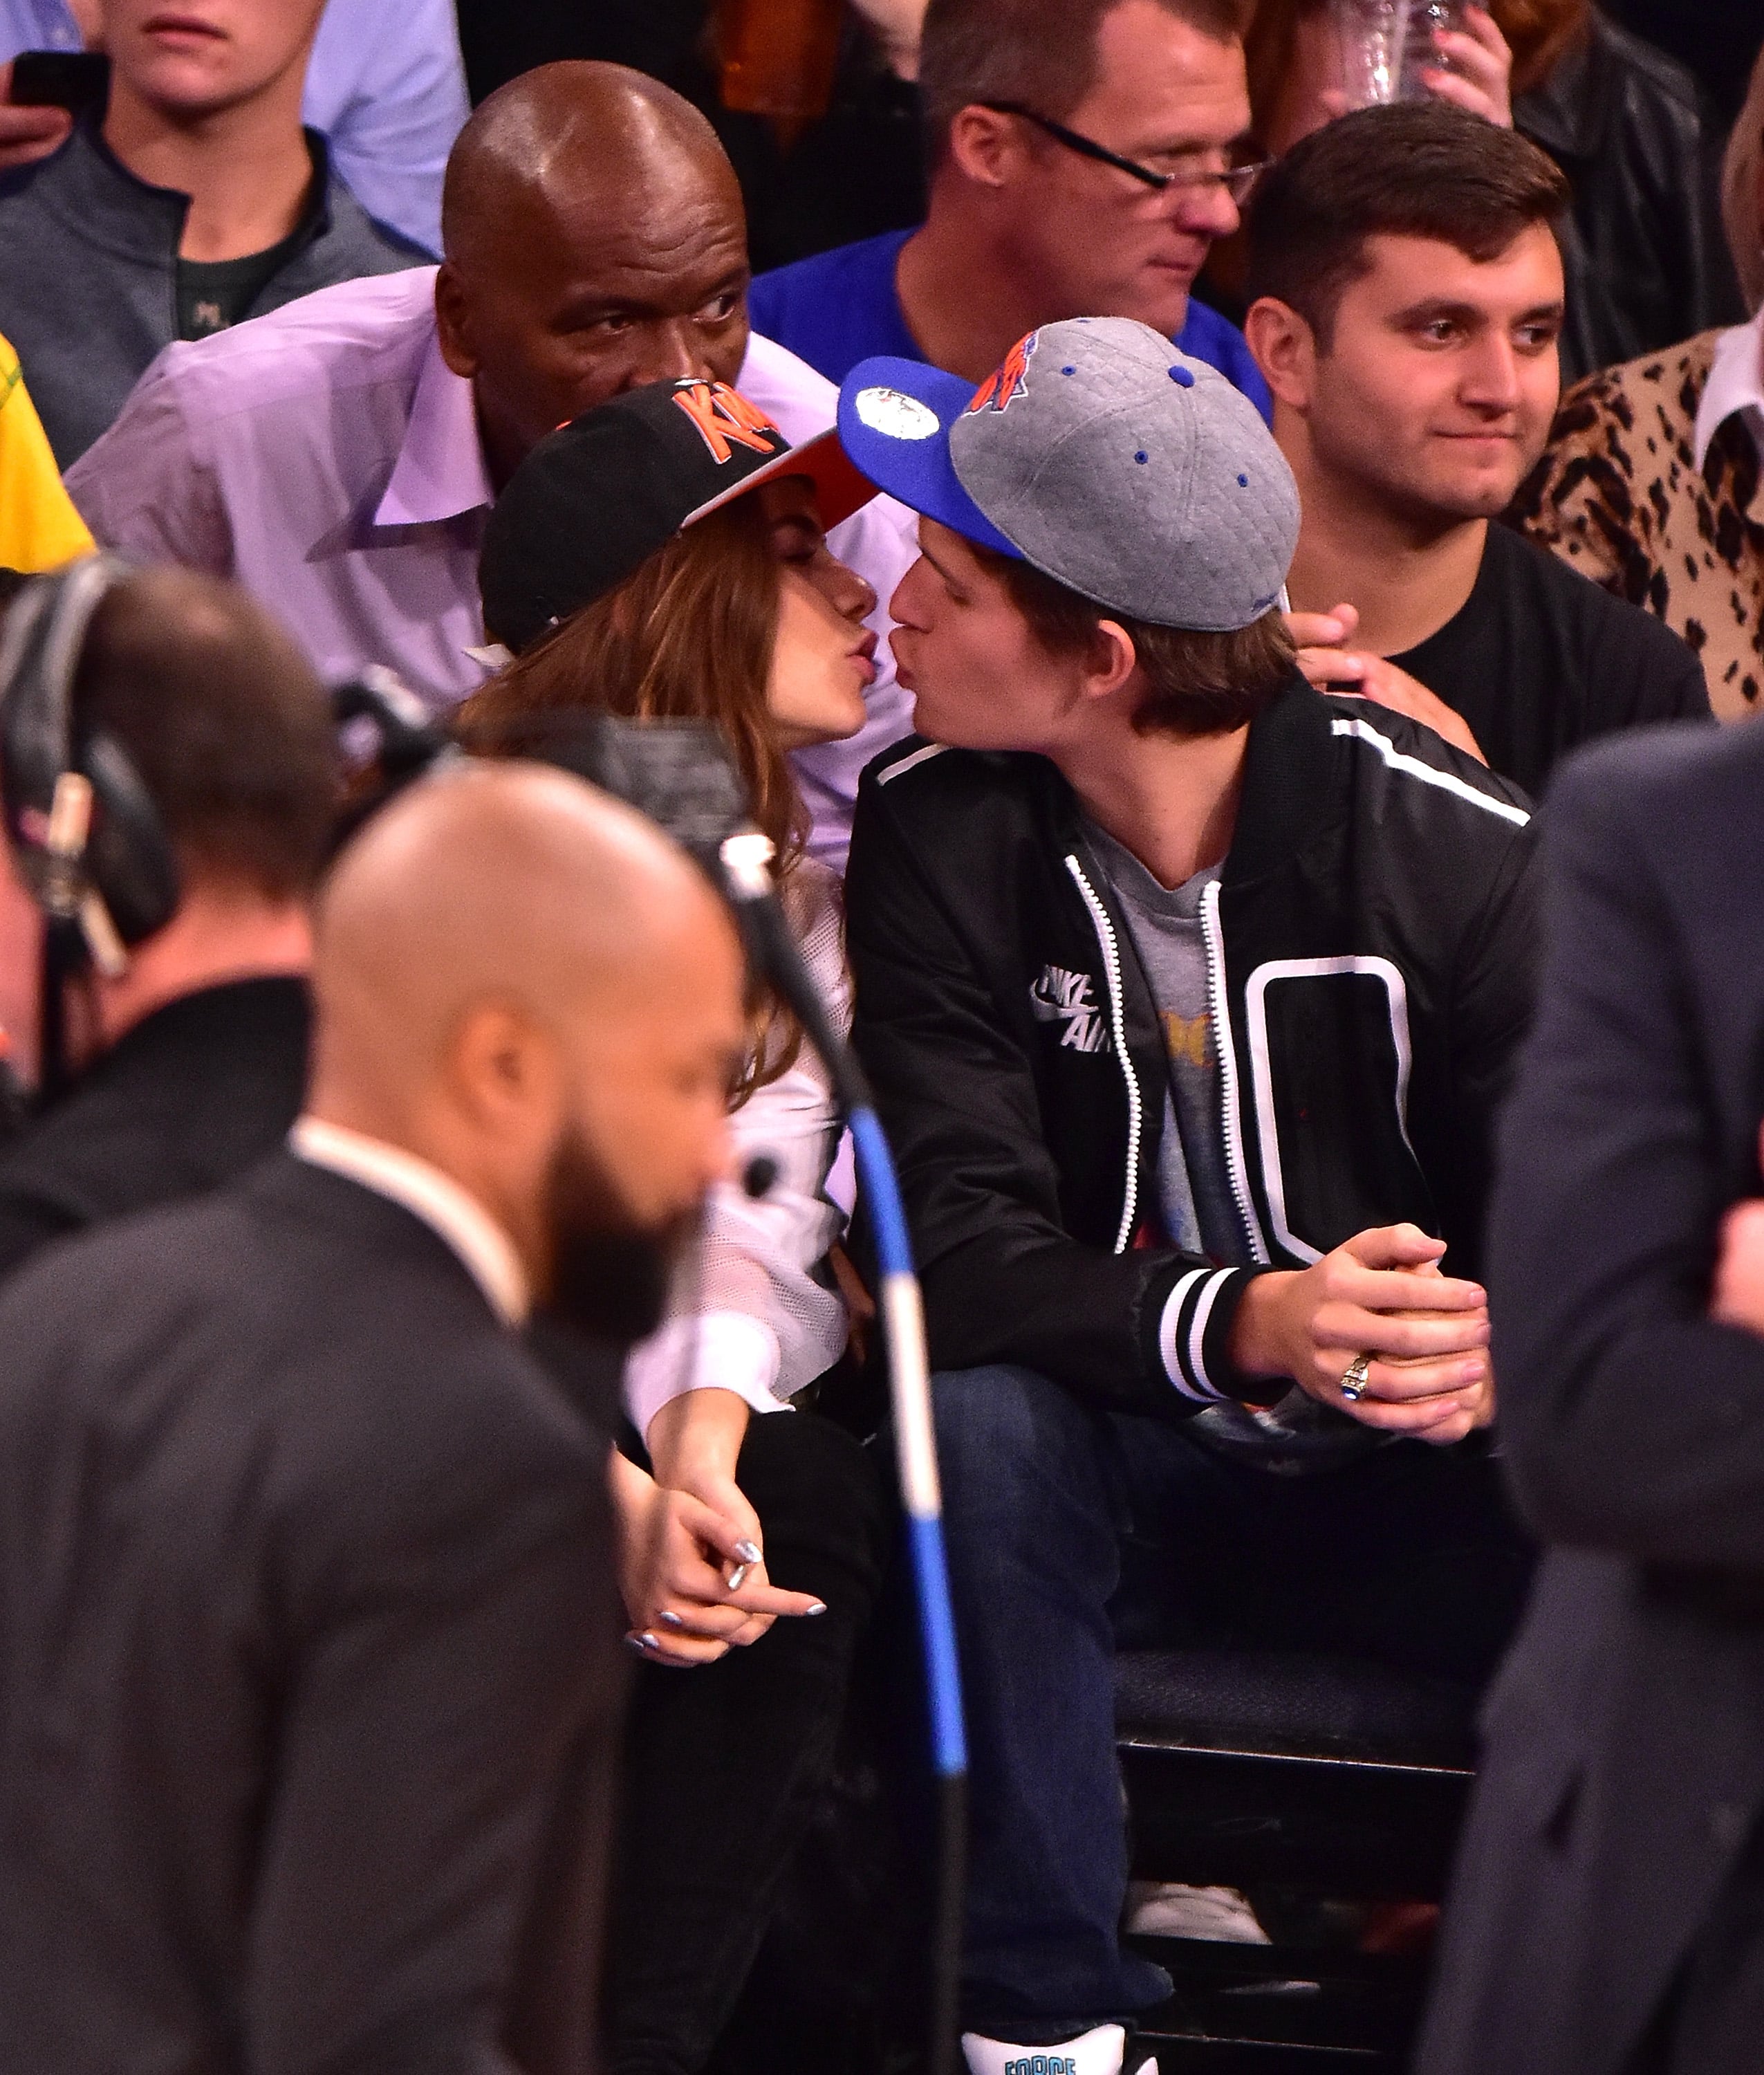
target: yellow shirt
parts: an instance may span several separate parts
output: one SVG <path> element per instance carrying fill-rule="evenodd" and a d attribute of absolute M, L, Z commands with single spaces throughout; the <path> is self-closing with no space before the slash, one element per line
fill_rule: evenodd
<path fill-rule="evenodd" d="M 0 336 L 0 565 L 27 574 L 48 569 L 93 551 L 94 541 L 62 485 L 48 441 L 24 384 L 18 357 L 8 341 Z"/>

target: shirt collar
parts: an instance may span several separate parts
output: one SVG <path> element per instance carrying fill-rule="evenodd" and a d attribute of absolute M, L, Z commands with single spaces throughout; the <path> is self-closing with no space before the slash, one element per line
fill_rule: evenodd
<path fill-rule="evenodd" d="M 472 383 L 449 368 L 442 355 L 437 333 L 432 330 L 420 369 L 405 434 L 392 474 L 374 517 L 375 526 L 388 527 L 435 523 L 491 506 L 495 499 L 479 434 Z"/>
<path fill-rule="evenodd" d="M 397 1203 L 430 1227 L 449 1246 L 475 1280 L 493 1309 L 509 1327 L 523 1325 L 531 1308 L 531 1290 L 526 1275 L 509 1236 L 474 1197 L 442 1171 L 403 1148 L 308 1115 L 298 1119 L 290 1132 L 289 1147 L 296 1156 Z"/>
<path fill-rule="evenodd" d="M 1700 473 L 1704 468 L 1708 450 L 1718 430 L 1731 416 L 1742 412 L 1761 455 L 1764 458 L 1764 308 L 1749 324 L 1724 332 L 1716 342 L 1710 374 L 1696 419 L 1693 437 L 1694 463 Z"/>

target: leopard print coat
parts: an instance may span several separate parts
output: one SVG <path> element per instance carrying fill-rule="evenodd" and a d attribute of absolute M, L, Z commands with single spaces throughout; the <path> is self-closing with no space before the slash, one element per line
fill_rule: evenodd
<path fill-rule="evenodd" d="M 1716 715 L 1730 721 L 1757 710 L 1764 693 L 1764 493 L 1758 445 L 1744 417 L 1734 416 L 1717 429 L 1700 473 L 1693 464 L 1693 431 L 1720 333 L 1710 331 L 1674 348 L 1586 378 L 1565 393 L 1544 458 L 1521 490 L 1509 520 L 1619 597 L 1651 611 L 1700 656 Z"/>

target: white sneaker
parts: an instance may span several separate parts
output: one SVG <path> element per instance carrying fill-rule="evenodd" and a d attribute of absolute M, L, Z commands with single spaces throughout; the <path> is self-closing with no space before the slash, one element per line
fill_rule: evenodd
<path fill-rule="evenodd" d="M 1142 2059 L 1136 2048 L 1133 2070 L 1125 2069 L 1126 2034 L 1122 2025 L 1111 2024 L 1095 2027 L 1077 2039 L 1055 2045 L 1028 2046 L 993 2040 L 975 2034 L 963 2034 L 961 2043 L 971 2075 L 1157 2075 L 1156 2056 L 1147 2053 Z"/>
<path fill-rule="evenodd" d="M 1129 1886 L 1124 1928 L 1129 1933 L 1141 1936 L 1264 1945 L 1272 1943 L 1268 1933 L 1260 1924 L 1248 1899 L 1240 1891 L 1224 1887 L 1197 1887 L 1179 1883 L 1135 1882 Z"/>

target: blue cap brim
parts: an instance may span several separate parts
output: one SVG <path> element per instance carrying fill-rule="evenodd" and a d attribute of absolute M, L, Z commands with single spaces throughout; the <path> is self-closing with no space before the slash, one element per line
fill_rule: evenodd
<path fill-rule="evenodd" d="M 838 432 L 847 455 L 869 482 L 914 512 L 938 521 L 974 544 L 1018 560 L 1021 551 L 992 524 L 957 477 L 950 450 L 950 429 L 967 412 L 975 393 L 975 385 L 925 363 L 892 357 L 867 358 L 853 369 L 841 387 Z"/>

